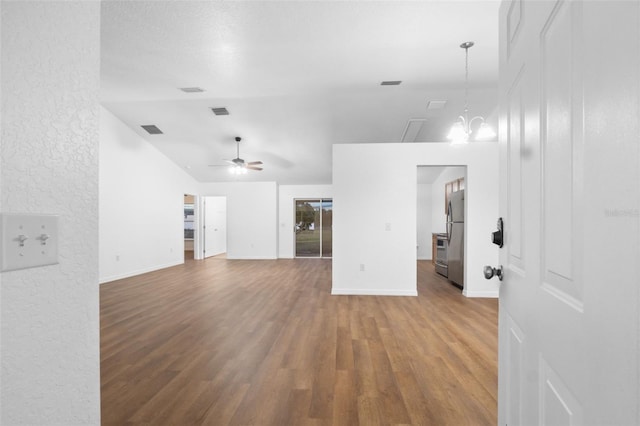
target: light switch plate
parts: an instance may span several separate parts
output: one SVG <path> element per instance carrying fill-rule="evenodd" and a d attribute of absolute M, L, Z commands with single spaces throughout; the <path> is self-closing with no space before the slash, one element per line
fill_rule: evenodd
<path fill-rule="evenodd" d="M 2 246 L 2 260 L 1 271 L 7 271 L 24 269 L 58 263 L 58 223 L 59 217 L 56 215 L 24 214 L 2 213 L 1 218 L 2 224 L 0 238 Z"/>

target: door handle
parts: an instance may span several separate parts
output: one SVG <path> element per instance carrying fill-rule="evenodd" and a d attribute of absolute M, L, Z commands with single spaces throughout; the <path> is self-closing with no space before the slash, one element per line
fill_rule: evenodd
<path fill-rule="evenodd" d="M 497 231 L 493 232 L 492 235 L 492 242 L 502 248 L 504 243 L 503 240 L 503 230 L 504 226 L 503 219 L 499 218 L 497 222 Z"/>
<path fill-rule="evenodd" d="M 484 275 L 486 279 L 490 279 L 496 275 L 501 282 L 503 278 L 503 270 L 502 265 L 501 265 L 496 268 L 494 268 L 488 265 L 487 264 L 484 268 Z"/>

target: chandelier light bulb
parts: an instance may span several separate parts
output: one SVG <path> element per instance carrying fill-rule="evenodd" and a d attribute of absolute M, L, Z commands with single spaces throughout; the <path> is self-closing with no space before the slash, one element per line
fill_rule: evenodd
<path fill-rule="evenodd" d="M 489 140 L 495 137 L 496 135 L 495 131 L 485 122 L 482 122 L 479 128 L 476 133 L 476 140 Z"/>
<path fill-rule="evenodd" d="M 464 119 L 458 121 L 453 124 L 447 137 L 453 144 L 460 144 L 467 143 L 469 135 L 468 135 L 463 123 Z"/>

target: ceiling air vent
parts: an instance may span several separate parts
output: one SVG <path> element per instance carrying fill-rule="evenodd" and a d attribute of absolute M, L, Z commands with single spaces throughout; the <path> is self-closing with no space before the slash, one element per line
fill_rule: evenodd
<path fill-rule="evenodd" d="M 446 105 L 447 101 L 445 100 L 433 100 L 428 102 L 427 106 L 427 110 L 434 110 L 443 109 Z"/>
<path fill-rule="evenodd" d="M 150 134 L 152 135 L 163 134 L 163 133 L 157 126 L 153 125 L 142 125 L 141 127 L 145 130 Z"/>
<path fill-rule="evenodd" d="M 200 93 L 205 91 L 204 89 L 197 87 L 187 87 L 178 89 L 186 93 Z"/>
<path fill-rule="evenodd" d="M 211 108 L 215 115 L 229 115 L 229 111 L 224 107 L 213 107 L 215 108 Z"/>
<path fill-rule="evenodd" d="M 403 82 L 401 81 L 382 81 L 381 84 L 382 86 L 386 86 L 399 85 Z"/>

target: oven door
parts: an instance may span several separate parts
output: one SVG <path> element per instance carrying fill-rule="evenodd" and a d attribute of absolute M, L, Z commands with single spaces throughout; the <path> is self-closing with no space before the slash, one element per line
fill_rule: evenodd
<path fill-rule="evenodd" d="M 436 272 L 445 277 L 448 277 L 448 271 L 447 254 L 448 244 L 446 235 L 438 235 L 436 242 L 436 251 L 435 255 L 436 257 L 435 268 Z"/>

